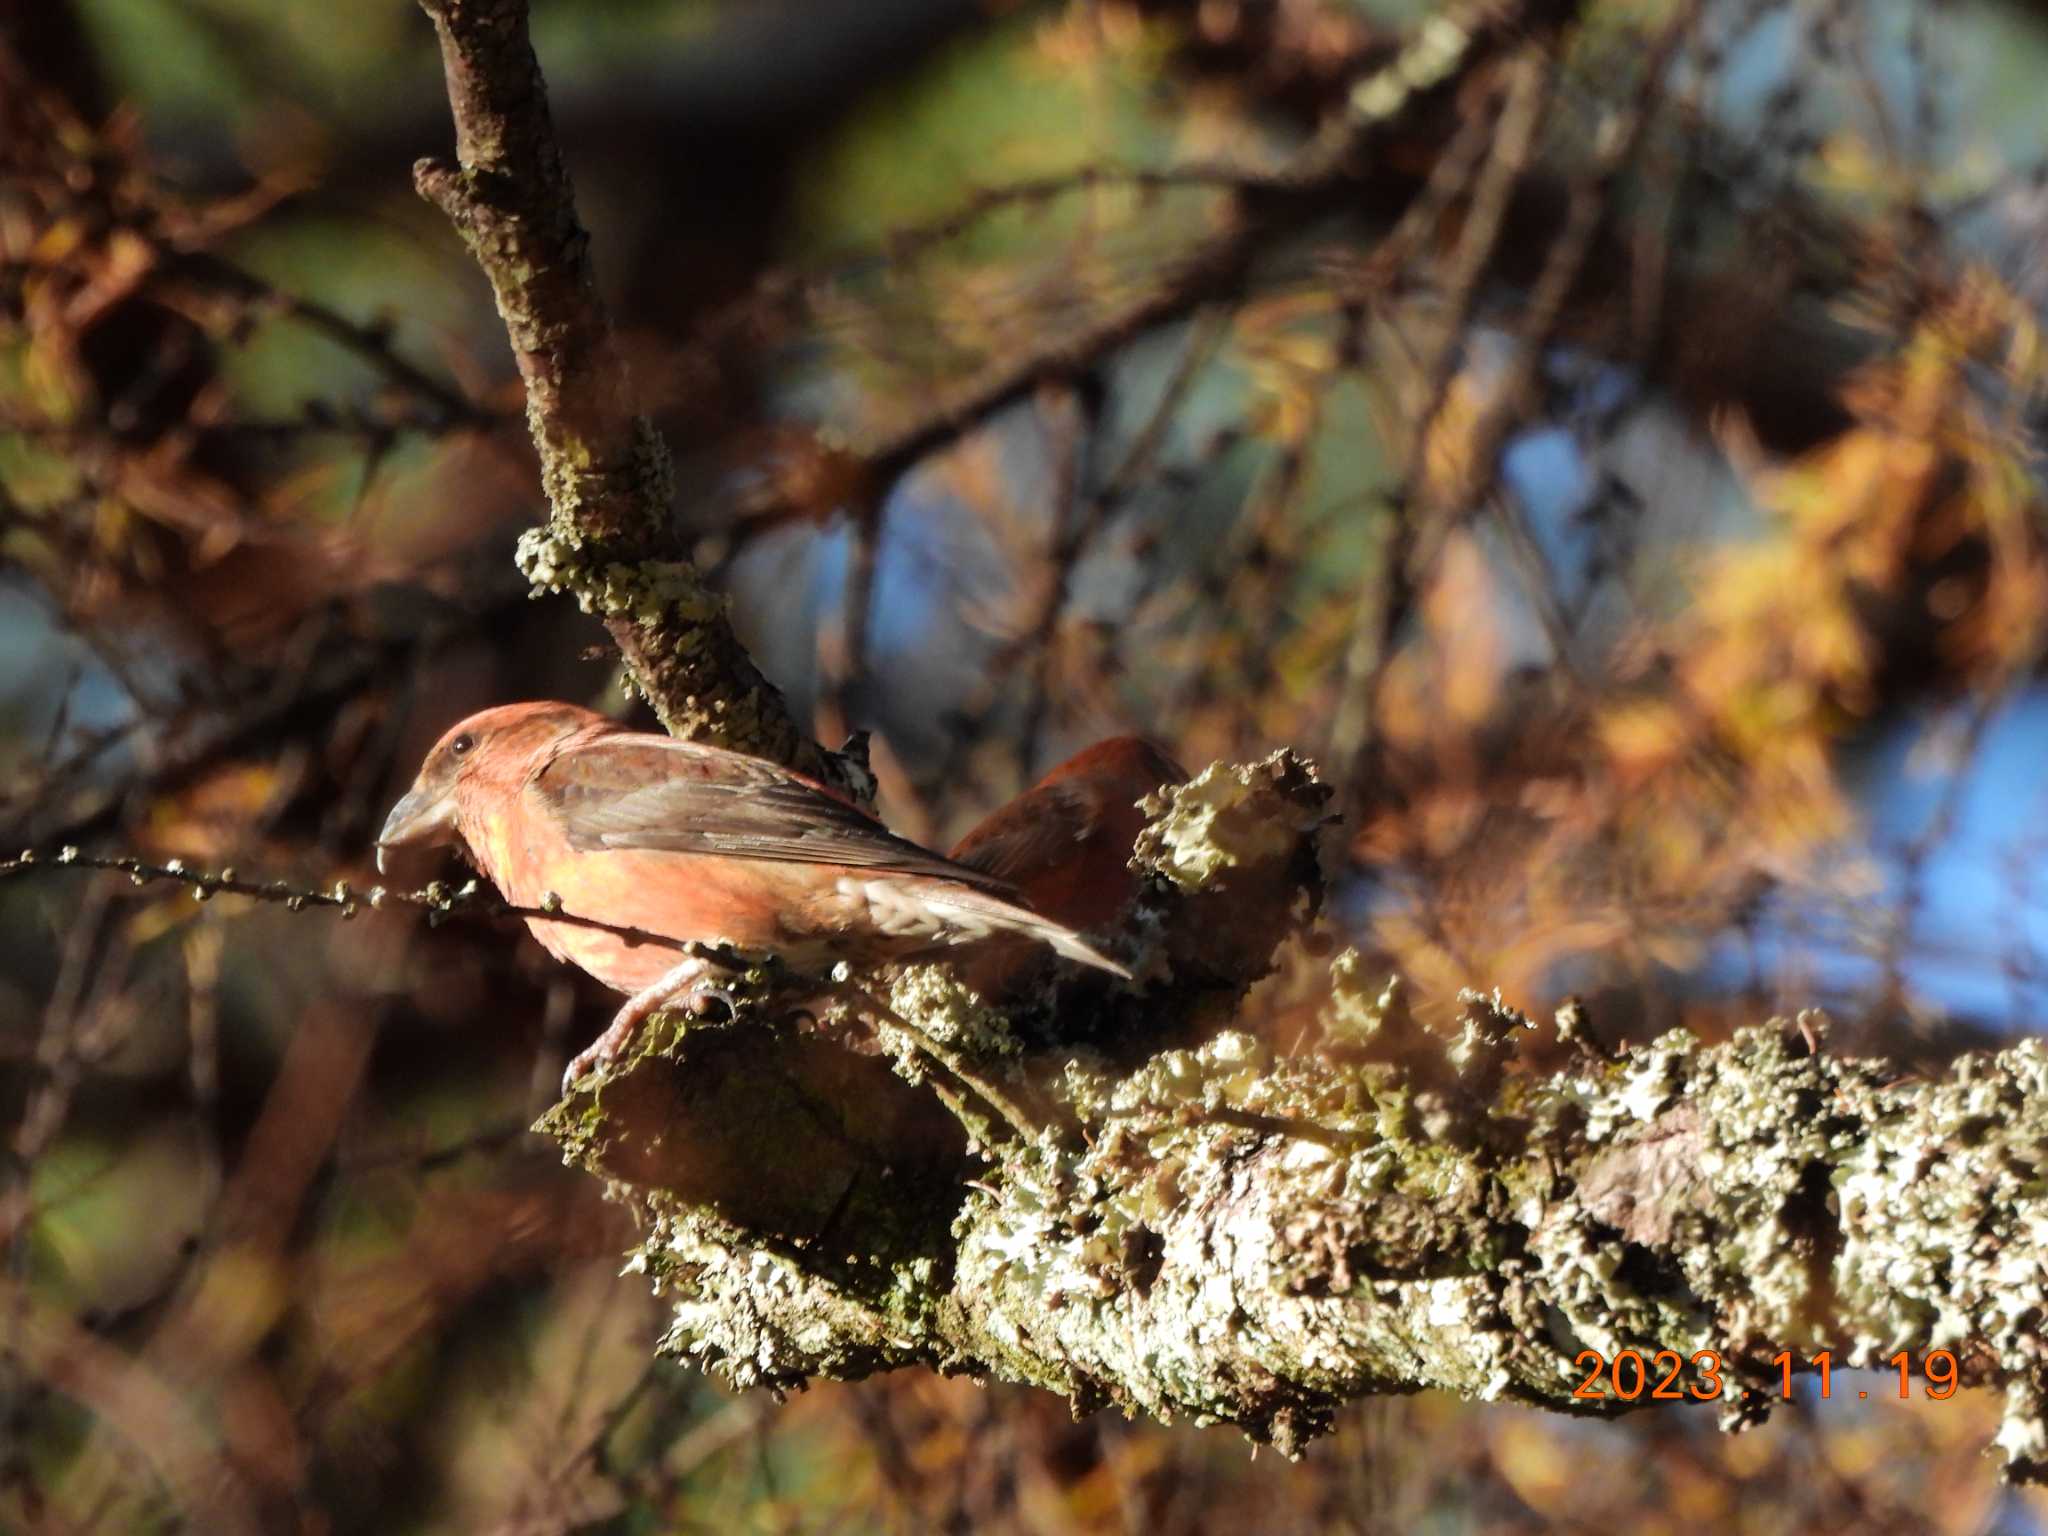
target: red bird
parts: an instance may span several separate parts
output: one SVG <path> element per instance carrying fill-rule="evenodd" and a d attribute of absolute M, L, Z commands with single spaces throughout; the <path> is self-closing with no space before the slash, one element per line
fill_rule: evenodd
<path fill-rule="evenodd" d="M 952 860 L 1015 886 L 1033 909 L 1075 930 L 1096 931 L 1111 923 L 1137 891 L 1138 880 L 1128 867 L 1136 839 L 1147 820 L 1135 803 L 1164 785 L 1185 782 L 1187 774 L 1157 747 L 1137 736 L 1117 736 L 1097 743 L 1056 766 L 1032 787 L 993 812 L 954 846 Z"/>
<path fill-rule="evenodd" d="M 799 973 L 822 973 L 841 960 L 860 965 L 932 956 L 957 946 L 1036 940 L 1075 960 L 1128 978 L 1129 972 L 1069 929 L 1018 904 L 1010 884 L 896 837 L 874 818 L 822 786 L 774 763 L 706 745 L 627 730 L 591 711 L 564 702 L 534 702 L 486 710 L 454 725 L 429 753 L 412 788 L 392 810 L 378 839 L 380 871 L 398 849 L 458 844 L 511 904 L 541 908 L 557 898 L 561 912 L 671 939 L 775 953 Z M 545 949 L 631 997 L 597 1041 L 570 1064 L 564 1085 L 615 1056 L 646 1016 L 686 993 L 717 995 L 711 965 L 702 959 L 584 925 L 534 917 L 527 924 Z"/>

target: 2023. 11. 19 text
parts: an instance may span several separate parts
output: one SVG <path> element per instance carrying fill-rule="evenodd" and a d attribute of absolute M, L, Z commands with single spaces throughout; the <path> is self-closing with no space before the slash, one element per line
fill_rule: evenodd
<path fill-rule="evenodd" d="M 1730 1395 L 1721 1356 L 1715 1351 L 1700 1351 L 1688 1357 L 1670 1349 L 1648 1354 L 1626 1348 L 1609 1357 L 1594 1349 L 1578 1352 L 1573 1365 L 1588 1372 L 1573 1393 L 1574 1399 L 1600 1401 L 1719 1401 Z M 1774 1384 L 1781 1399 L 1791 1399 L 1795 1376 L 1810 1373 L 1818 1376 L 1817 1396 L 1826 1400 L 1833 1395 L 1831 1351 L 1821 1351 L 1803 1360 L 1788 1349 L 1771 1358 L 1778 1374 L 1775 1383 L 1760 1381 L 1738 1391 L 1751 1398 L 1766 1394 Z M 1934 1350 L 1918 1361 L 1924 1396 L 1937 1402 L 1954 1396 L 1959 1387 L 1960 1361 L 1950 1350 Z M 1916 1360 L 1910 1351 L 1900 1351 L 1885 1362 L 1898 1372 L 1898 1398 L 1911 1397 Z M 1859 1389 L 1858 1398 L 1869 1398 L 1869 1389 Z"/>

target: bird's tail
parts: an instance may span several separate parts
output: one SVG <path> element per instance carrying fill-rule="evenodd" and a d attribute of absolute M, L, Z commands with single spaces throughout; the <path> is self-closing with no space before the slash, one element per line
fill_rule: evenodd
<path fill-rule="evenodd" d="M 1128 967 L 1104 954 L 1079 933 L 1028 908 L 981 889 L 953 881 L 935 881 L 921 884 L 914 898 L 920 911 L 913 925 L 924 929 L 934 941 L 934 949 L 990 940 L 1008 934 L 1046 944 L 1062 956 L 1128 980 L 1133 978 Z"/>
<path fill-rule="evenodd" d="M 1003 927 L 1047 944 L 1066 958 L 1110 973 L 1126 981 L 1132 980 L 1132 973 L 1127 966 L 1107 956 L 1074 930 L 1021 906 L 984 897 L 990 903 L 1001 908 Z"/>

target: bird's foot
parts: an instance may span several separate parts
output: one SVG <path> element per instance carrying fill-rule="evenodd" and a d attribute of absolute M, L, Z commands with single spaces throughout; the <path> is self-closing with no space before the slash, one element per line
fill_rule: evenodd
<path fill-rule="evenodd" d="M 730 1013 L 738 1013 L 738 999 L 732 990 L 709 979 L 710 965 L 693 956 L 629 998 L 601 1035 L 567 1065 L 562 1080 L 562 1092 L 565 1097 L 579 1080 L 598 1067 L 608 1067 L 617 1059 L 649 1016 L 685 996 L 685 1005 L 701 1017 L 707 1014 L 712 1001 L 723 1003 Z"/>

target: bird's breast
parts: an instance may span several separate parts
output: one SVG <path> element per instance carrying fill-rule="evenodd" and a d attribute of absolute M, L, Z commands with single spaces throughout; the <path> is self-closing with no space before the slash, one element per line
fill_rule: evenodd
<path fill-rule="evenodd" d="M 788 949 L 781 917 L 787 900 L 777 866 L 767 862 L 638 850 L 574 850 L 561 840 L 551 845 L 529 841 L 510 850 L 501 891 L 521 906 L 558 906 L 563 913 L 596 920 L 626 933 L 538 917 L 527 919 L 530 930 L 550 953 L 581 968 L 614 989 L 631 992 L 650 984 L 683 958 L 678 946 L 685 943 L 730 944 L 743 949 L 779 952 Z"/>

